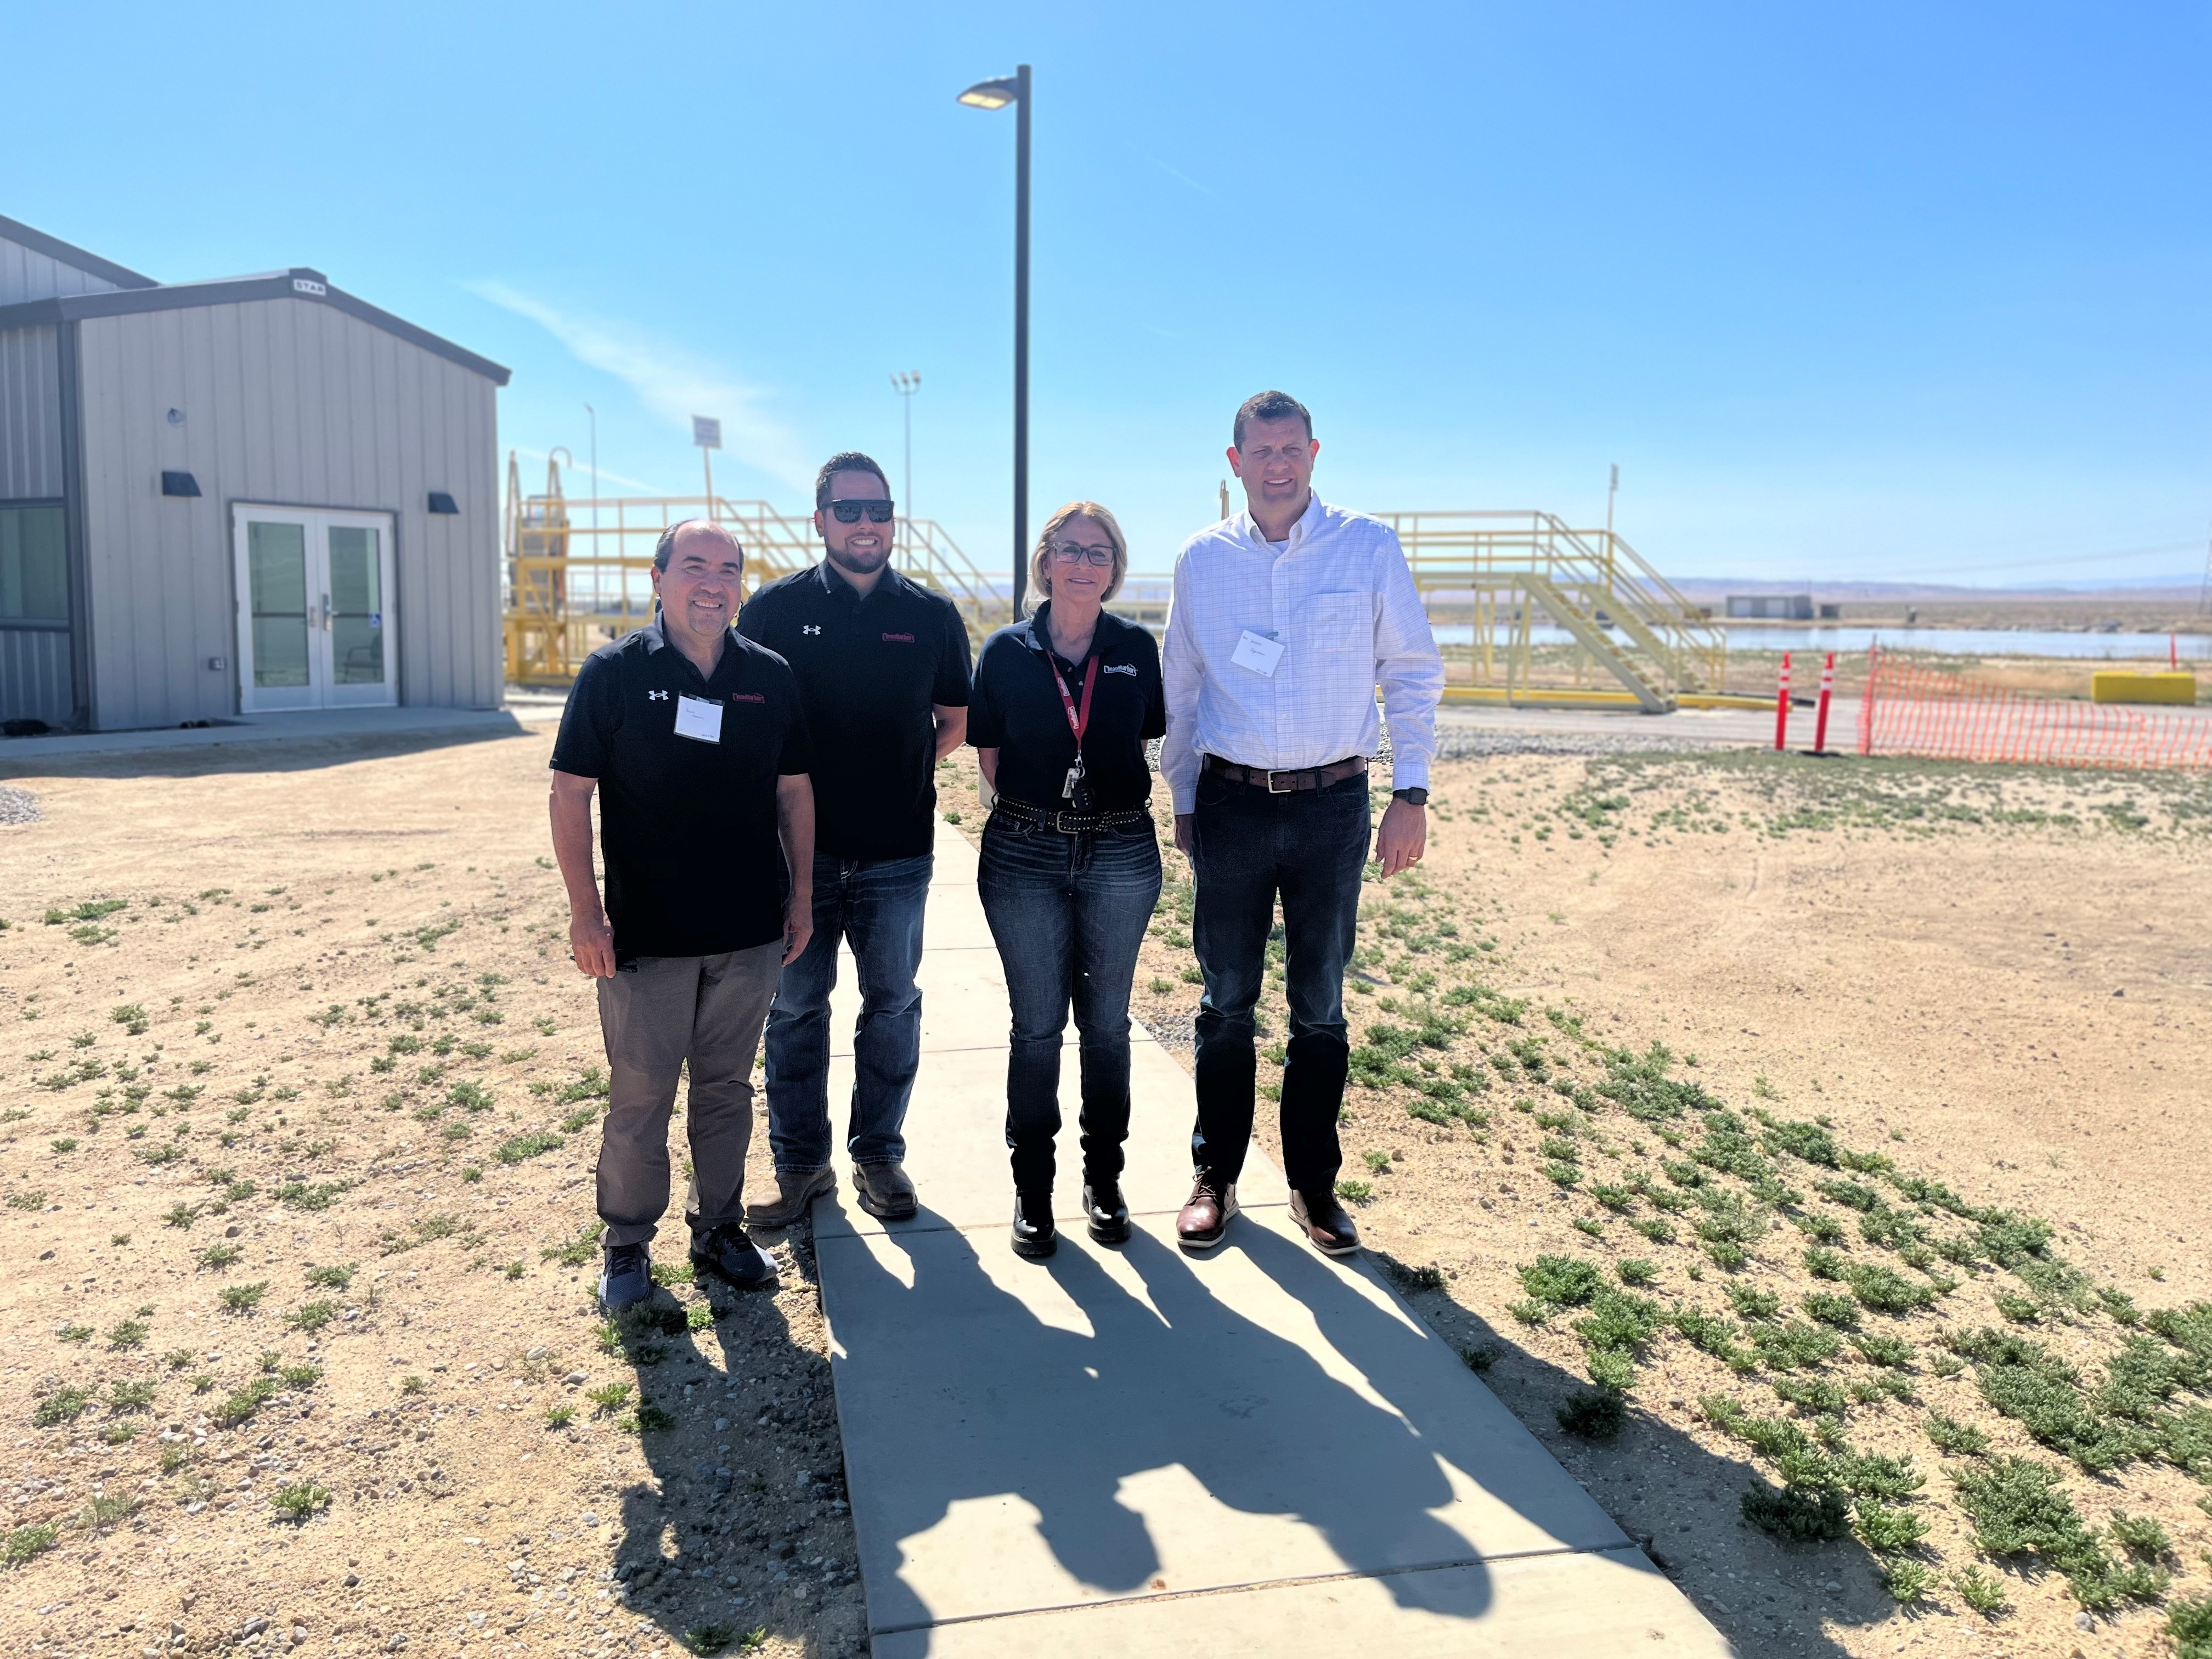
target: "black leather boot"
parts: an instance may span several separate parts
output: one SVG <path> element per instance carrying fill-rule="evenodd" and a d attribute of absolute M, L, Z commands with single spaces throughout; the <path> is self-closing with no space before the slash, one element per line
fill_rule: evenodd
<path fill-rule="evenodd" d="M 1049 1192 L 1018 1194 L 1012 1224 L 1012 1247 L 1016 1254 L 1027 1259 L 1042 1259 L 1052 1255 L 1056 1249 L 1057 1238 Z"/>
<path fill-rule="evenodd" d="M 1086 1183 L 1082 1192 L 1089 1235 L 1094 1241 L 1105 1244 L 1118 1245 L 1127 1243 L 1131 1232 L 1129 1213 L 1117 1180 L 1109 1178 Z"/>

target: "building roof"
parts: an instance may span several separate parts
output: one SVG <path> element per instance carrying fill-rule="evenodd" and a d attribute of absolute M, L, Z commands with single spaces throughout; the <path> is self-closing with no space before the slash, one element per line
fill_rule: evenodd
<path fill-rule="evenodd" d="M 158 286 L 156 280 L 125 267 L 4 216 L 0 216 L 0 237 L 126 289 L 143 289 Z"/>
<path fill-rule="evenodd" d="M 275 299 L 330 306 L 504 386 L 512 377 L 507 368 L 337 289 L 320 270 L 302 267 L 252 276 L 188 283 L 162 284 L 1 216 L 0 235 L 119 286 L 116 291 L 33 301 L 0 307 L 0 331 L 79 319 Z"/>

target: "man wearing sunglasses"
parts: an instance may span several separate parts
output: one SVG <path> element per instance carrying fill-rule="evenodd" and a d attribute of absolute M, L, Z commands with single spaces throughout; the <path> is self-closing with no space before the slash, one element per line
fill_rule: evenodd
<path fill-rule="evenodd" d="M 934 764 L 964 740 L 972 661 L 965 626 L 953 603 L 891 569 L 896 513 L 881 467 L 864 453 L 834 455 L 817 475 L 815 525 L 825 548 L 819 564 L 760 588 L 742 609 L 739 634 L 782 655 L 795 674 L 815 755 L 816 828 L 811 940 L 784 969 L 768 1020 L 765 1048 L 770 1135 L 779 1189 L 775 1200 L 748 1212 L 756 1226 L 789 1227 L 834 1186 L 829 1107 L 830 1009 L 841 939 L 853 951 L 863 1005 L 854 1030 L 854 1079 L 846 1140 L 860 1207 L 886 1220 L 912 1217 L 918 1200 L 903 1168 L 902 1121 L 919 1063 L 921 1000 L 916 986 L 935 824 Z"/>

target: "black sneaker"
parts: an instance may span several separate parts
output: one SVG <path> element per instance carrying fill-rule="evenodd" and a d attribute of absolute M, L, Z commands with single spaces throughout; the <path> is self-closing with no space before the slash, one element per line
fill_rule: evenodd
<path fill-rule="evenodd" d="M 1050 1256 L 1056 1249 L 1057 1238 L 1049 1193 L 1018 1194 L 1012 1224 L 1012 1247 L 1016 1254 L 1026 1259 L 1037 1260 Z"/>
<path fill-rule="evenodd" d="M 605 1262 L 599 1295 L 603 1309 L 610 1314 L 618 1314 L 648 1299 L 653 1292 L 649 1249 L 643 1242 L 632 1244 L 609 1246 L 605 1252 Z"/>
<path fill-rule="evenodd" d="M 1102 1244 L 1118 1245 L 1127 1243 L 1132 1231 L 1129 1213 L 1117 1180 L 1109 1178 L 1085 1184 L 1083 1190 L 1083 1200 L 1090 1237 Z"/>
<path fill-rule="evenodd" d="M 712 1273 L 740 1291 L 774 1291 L 779 1287 L 779 1273 L 774 1260 L 752 1243 L 742 1226 L 730 1223 L 694 1237 L 689 1256 L 696 1271 Z"/>

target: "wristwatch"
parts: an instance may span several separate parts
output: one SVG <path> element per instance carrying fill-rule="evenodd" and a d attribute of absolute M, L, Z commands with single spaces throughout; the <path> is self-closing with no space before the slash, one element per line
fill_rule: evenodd
<path fill-rule="evenodd" d="M 1392 798 L 1424 809 L 1428 803 L 1429 793 L 1425 787 L 1407 787 L 1392 791 Z"/>

